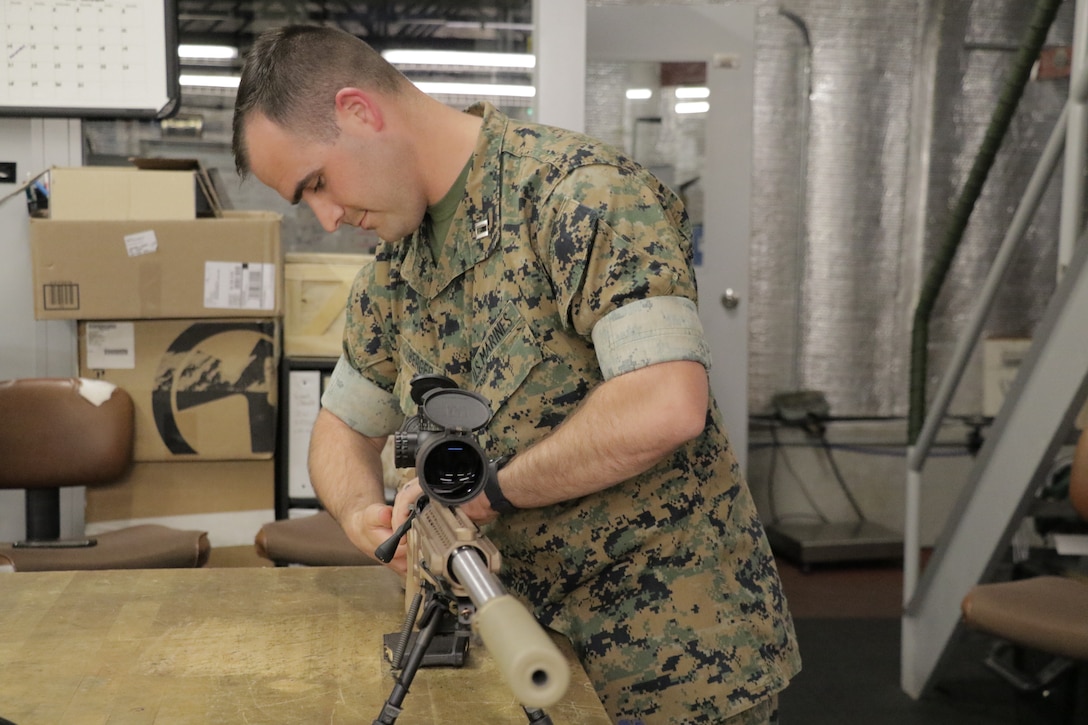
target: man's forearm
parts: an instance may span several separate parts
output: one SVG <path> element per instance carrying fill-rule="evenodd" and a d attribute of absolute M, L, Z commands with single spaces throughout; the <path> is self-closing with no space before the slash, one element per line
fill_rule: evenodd
<path fill-rule="evenodd" d="M 500 488 L 514 505 L 523 508 L 543 506 L 597 492 L 647 470 L 684 443 L 700 434 L 705 424 L 708 388 L 705 368 L 700 363 L 677 361 L 655 365 L 618 376 L 600 385 L 569 418 L 550 435 L 514 458 L 499 474 Z"/>
<path fill-rule="evenodd" d="M 308 469 L 312 485 L 323 506 L 341 523 L 353 514 L 363 511 L 368 505 L 385 502 L 384 482 L 381 455 L 384 439 L 368 438 L 355 431 L 334 415 L 322 408 L 315 421 L 309 447 Z"/>

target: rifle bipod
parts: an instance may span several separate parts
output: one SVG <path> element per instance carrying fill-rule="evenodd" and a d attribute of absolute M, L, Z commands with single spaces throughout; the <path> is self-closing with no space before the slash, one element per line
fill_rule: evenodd
<path fill-rule="evenodd" d="M 462 666 L 468 645 L 468 633 L 460 623 L 455 623 L 452 637 L 443 646 L 441 651 L 428 658 L 428 650 L 435 641 L 436 636 L 454 620 L 449 608 L 449 602 L 432 591 L 429 595 L 422 615 L 419 619 L 419 630 L 413 639 L 410 634 L 415 625 L 422 595 L 417 591 L 405 617 L 402 629 L 390 654 L 393 669 L 400 669 L 400 674 L 378 717 L 373 721 L 373 725 L 395 725 L 396 719 L 403 710 L 402 705 L 417 672 L 427 659 L 427 665 Z M 553 725 L 550 717 L 541 709 L 522 706 L 530 725 Z"/>

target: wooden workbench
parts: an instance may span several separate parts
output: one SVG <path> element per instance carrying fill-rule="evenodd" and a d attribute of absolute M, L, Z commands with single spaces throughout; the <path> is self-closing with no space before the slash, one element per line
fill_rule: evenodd
<path fill-rule="evenodd" d="M 0 716 L 20 725 L 147 724 L 248 724 L 373 723 L 393 686 L 393 676 L 381 653 L 382 634 L 399 630 L 405 599 L 396 574 L 379 567 L 327 568 L 258 568 L 25 573 L 0 573 Z M 421 668 L 409 692 L 397 725 L 428 723 L 524 723 L 528 721 L 482 647 L 472 647 L 466 668 Z M 610 722 L 565 640 L 562 645 L 572 664 L 572 682 L 563 701 L 547 710 L 556 725 L 605 725 Z"/>

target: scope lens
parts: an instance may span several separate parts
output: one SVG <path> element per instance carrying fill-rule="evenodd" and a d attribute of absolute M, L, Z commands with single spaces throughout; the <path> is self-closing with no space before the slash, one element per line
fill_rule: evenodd
<path fill-rule="evenodd" d="M 486 464 L 477 449 L 462 442 L 445 440 L 439 443 L 427 451 L 423 463 L 423 478 L 432 490 L 431 495 L 450 503 L 459 503 L 468 499 L 475 495 L 484 479 Z"/>

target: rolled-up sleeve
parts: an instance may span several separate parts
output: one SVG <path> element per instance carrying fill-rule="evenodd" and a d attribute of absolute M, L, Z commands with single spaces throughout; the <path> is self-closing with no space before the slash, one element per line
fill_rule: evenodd
<path fill-rule="evenodd" d="M 603 376 L 606 380 L 621 374 L 657 363 L 681 360 L 697 361 L 709 369 L 711 361 L 709 349 L 695 303 L 685 297 L 669 296 L 657 296 L 630 303 L 612 311 L 593 326 L 592 337 Z"/>
<path fill-rule="evenodd" d="M 398 428 L 404 416 L 394 395 L 384 390 L 363 375 L 341 355 L 331 375 L 321 399 L 322 406 L 359 433 L 372 437 L 388 436 Z"/>

